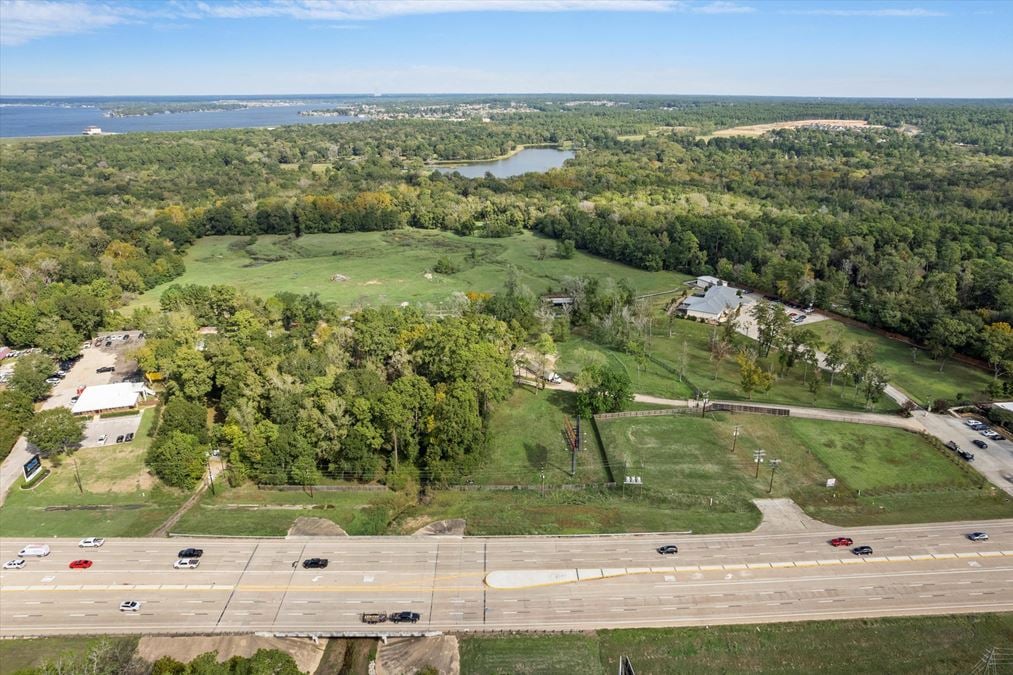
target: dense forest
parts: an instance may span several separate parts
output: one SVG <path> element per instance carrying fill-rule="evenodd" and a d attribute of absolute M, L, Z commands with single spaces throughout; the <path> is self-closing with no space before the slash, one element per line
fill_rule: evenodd
<path fill-rule="evenodd" d="M 508 236 L 525 227 L 575 247 L 649 270 L 670 269 L 695 274 L 712 273 L 799 303 L 813 303 L 908 336 L 940 354 L 961 351 L 988 361 L 999 376 L 1013 371 L 1013 112 L 1010 102 L 825 101 L 667 97 L 610 97 L 609 106 L 551 97 L 519 97 L 538 112 L 496 115 L 490 122 L 407 120 L 280 128 L 15 142 L 1 146 L 0 181 L 0 339 L 15 347 L 39 345 L 58 355 L 101 326 L 131 323 L 113 311 L 126 299 L 182 272 L 181 251 L 197 237 L 213 234 L 340 232 L 408 227 L 447 229 L 465 236 Z M 565 142 L 577 148 L 577 157 L 558 170 L 506 179 L 470 179 L 433 171 L 428 161 L 496 156 L 521 144 Z M 882 128 L 781 130 L 759 137 L 707 137 L 714 128 L 805 118 L 864 119 Z"/>

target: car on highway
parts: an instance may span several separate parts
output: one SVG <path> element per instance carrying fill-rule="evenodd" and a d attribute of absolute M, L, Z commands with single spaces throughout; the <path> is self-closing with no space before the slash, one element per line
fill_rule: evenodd
<path fill-rule="evenodd" d="M 72 561 L 69 565 L 69 569 L 89 569 L 93 564 L 92 560 L 82 559 Z"/>
<path fill-rule="evenodd" d="M 43 544 L 28 544 L 17 555 L 22 558 L 31 556 L 34 557 L 44 557 L 50 555 L 50 546 Z"/>
<path fill-rule="evenodd" d="M 90 537 L 80 540 L 79 547 L 84 548 L 95 548 L 103 546 L 104 542 L 105 542 L 104 538 L 93 537 Z"/>
<path fill-rule="evenodd" d="M 174 563 L 173 567 L 177 569 L 182 569 L 197 568 L 201 560 L 193 558 L 184 558 L 178 560 Z"/>
<path fill-rule="evenodd" d="M 388 619 L 387 613 L 362 613 L 361 617 L 362 623 L 373 624 L 385 623 Z"/>
<path fill-rule="evenodd" d="M 181 559 L 190 558 L 200 558 L 203 554 L 203 549 L 191 548 L 186 548 L 178 551 L 177 557 Z"/>
<path fill-rule="evenodd" d="M 677 545 L 665 545 L 661 546 L 656 549 L 659 554 L 663 555 L 667 555 L 674 554 L 678 553 L 678 549 Z"/>
<path fill-rule="evenodd" d="M 417 623 L 421 618 L 419 613 L 407 611 L 402 611 L 389 614 L 388 617 L 391 622 L 396 623 Z"/>
<path fill-rule="evenodd" d="M 139 611 L 141 607 L 141 603 L 138 601 L 132 600 L 122 601 L 119 607 L 120 611 L 127 612 L 135 612 Z"/>
<path fill-rule="evenodd" d="M 329 562 L 328 559 L 316 558 L 312 558 L 302 561 L 302 567 L 306 569 L 323 569 L 327 567 Z"/>
<path fill-rule="evenodd" d="M 852 548 L 851 551 L 854 555 L 861 556 L 871 555 L 873 552 L 872 546 L 864 545 Z"/>
<path fill-rule="evenodd" d="M 115 372 L 115 367 L 111 366 L 104 366 L 106 367 L 101 367 L 96 369 L 96 373 L 110 373 Z"/>
<path fill-rule="evenodd" d="M 837 537 L 829 541 L 830 545 L 837 547 L 845 547 L 852 546 L 854 542 L 852 538 L 848 537 Z"/>
<path fill-rule="evenodd" d="M 967 535 L 967 538 L 972 541 L 987 541 L 989 538 L 987 533 L 979 531 L 975 532 L 972 532 Z"/>
<path fill-rule="evenodd" d="M 971 441 L 972 444 L 981 449 L 987 449 L 988 445 L 986 442 L 979 439 L 975 439 Z"/>
<path fill-rule="evenodd" d="M 13 560 L 10 560 L 4 563 L 3 569 L 20 569 L 26 566 L 26 561 L 22 559 L 17 559 Z"/>

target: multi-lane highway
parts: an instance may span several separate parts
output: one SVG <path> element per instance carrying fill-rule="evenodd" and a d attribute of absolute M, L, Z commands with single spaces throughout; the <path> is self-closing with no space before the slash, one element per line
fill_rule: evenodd
<path fill-rule="evenodd" d="M 690 536 L 632 535 L 597 537 L 434 538 L 192 539 L 110 539 L 101 549 L 78 549 L 76 540 L 50 539 L 51 555 L 29 560 L 23 569 L 0 572 L 0 634 L 7 636 L 85 633 L 335 632 L 376 629 L 361 624 L 362 612 L 415 611 L 423 617 L 413 630 L 488 630 L 617 627 L 741 623 L 872 616 L 1013 611 L 1013 520 L 813 531 L 797 533 Z M 834 535 L 846 535 L 875 549 L 872 556 L 860 558 L 826 543 Z M 178 550 L 191 545 L 205 549 L 199 569 L 172 569 Z M 10 560 L 28 540 L 1 539 L 0 558 Z M 330 560 L 326 570 L 304 570 L 299 562 L 313 556 Z M 124 614 L 117 608 L 124 599 L 141 601 L 141 612 Z M 68 570 L 69 562 L 82 557 L 95 561 L 89 570 Z M 680 547 L 677 556 L 660 556 L 654 548 L 672 542 Z M 989 541 L 971 542 L 964 536 L 975 529 L 988 532 Z M 382 624 L 382 630 L 398 630 L 401 626 Z"/>

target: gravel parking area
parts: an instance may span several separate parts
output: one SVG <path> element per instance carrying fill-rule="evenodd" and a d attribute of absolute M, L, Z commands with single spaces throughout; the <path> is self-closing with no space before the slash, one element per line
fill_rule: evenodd
<path fill-rule="evenodd" d="M 135 379 L 141 376 L 137 371 L 137 363 L 128 356 L 135 349 L 144 343 L 137 330 L 110 334 L 104 334 L 89 343 L 90 346 L 82 350 L 80 359 L 73 366 L 66 377 L 51 390 L 51 395 L 42 405 L 43 410 L 59 407 L 72 407 L 71 399 L 76 396 L 79 387 L 112 383 Z M 129 340 L 106 340 L 108 335 L 122 336 L 131 335 Z M 97 369 L 114 366 L 115 372 L 97 373 Z"/>

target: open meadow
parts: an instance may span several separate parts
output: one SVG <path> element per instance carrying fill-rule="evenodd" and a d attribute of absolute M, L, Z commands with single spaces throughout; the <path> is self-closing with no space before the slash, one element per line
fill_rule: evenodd
<path fill-rule="evenodd" d="M 826 320 L 807 326 L 828 343 L 840 338 L 846 344 L 864 341 L 874 344 L 876 361 L 885 367 L 890 373 L 891 383 L 912 399 L 926 406 L 936 399 L 945 399 L 951 401 L 961 398 L 974 400 L 989 399 L 987 392 L 993 378 L 988 372 L 953 360 L 946 361 L 940 369 L 940 362 L 932 359 L 925 351 L 860 328 L 849 326 L 838 321 Z"/>
<path fill-rule="evenodd" d="M 640 293 L 678 289 L 688 276 L 672 272 L 649 272 L 579 252 L 569 259 L 555 257 L 555 241 L 526 232 L 507 238 L 463 237 L 443 231 L 404 229 L 395 231 L 318 234 L 299 236 L 262 235 L 252 244 L 249 237 L 227 236 L 201 238 L 186 251 L 184 275 L 143 294 L 128 307 L 156 307 L 161 295 L 170 284 L 230 284 L 264 298 L 279 292 L 317 293 L 321 299 L 350 309 L 367 305 L 398 304 L 404 302 L 439 305 L 456 292 L 495 292 L 502 289 L 510 265 L 517 268 L 520 281 L 537 294 L 553 289 L 564 276 L 612 277 L 625 280 Z M 461 271 L 448 275 L 433 273 L 434 265 L 445 256 Z"/>
<path fill-rule="evenodd" d="M 981 614 L 977 615 L 871 619 L 684 628 L 587 631 L 578 635 L 470 635 L 460 637 L 461 672 L 494 675 L 524 673 L 605 675 L 617 672 L 619 656 L 628 655 L 637 674 L 664 675 L 671 673 L 710 674 L 772 672 L 800 675 L 815 673 L 840 674 L 884 672 L 935 675 L 973 671 L 986 649 L 1008 644 L 1013 640 L 1013 614 Z"/>
<path fill-rule="evenodd" d="M 713 499 L 713 509 L 746 518 L 752 516 L 751 500 L 758 497 L 789 497 L 819 521 L 842 525 L 867 525 L 1013 517 L 1013 500 L 983 482 L 979 475 L 917 434 L 894 428 L 784 417 L 719 413 L 701 418 L 686 412 L 667 416 L 612 419 L 598 424 L 608 461 L 613 467 L 625 467 L 625 474 L 642 476 L 645 499 L 691 502 Z M 753 453 L 763 449 L 765 456 L 757 476 Z M 771 487 L 770 459 L 781 459 Z M 835 488 L 824 487 L 829 477 L 838 480 Z M 741 430 L 737 440 L 733 437 L 736 426 Z"/>

